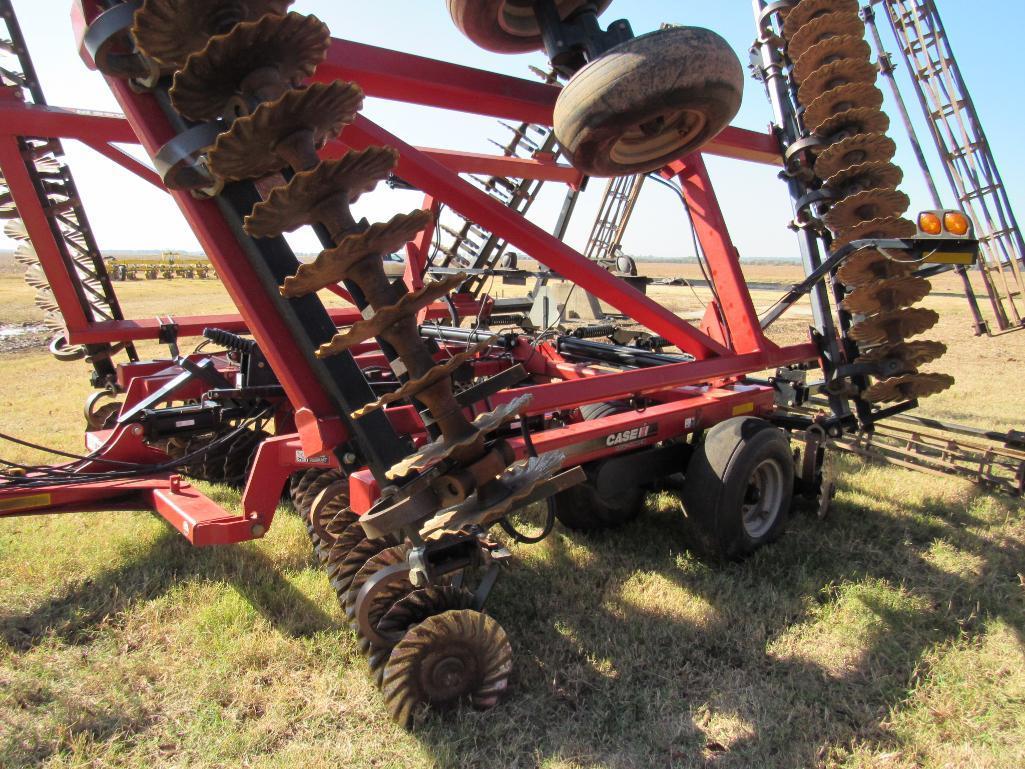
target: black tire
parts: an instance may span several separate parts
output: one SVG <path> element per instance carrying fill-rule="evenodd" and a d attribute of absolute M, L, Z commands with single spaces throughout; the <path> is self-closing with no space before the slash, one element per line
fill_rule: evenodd
<path fill-rule="evenodd" d="M 498 53 L 523 53 L 541 49 L 543 45 L 541 35 L 532 8 L 532 0 L 447 0 L 448 10 L 455 24 L 465 36 L 481 48 Z M 560 18 L 564 19 L 591 0 L 556 0 Z M 611 0 L 599 0 L 595 4 L 600 15 L 610 4 Z"/>
<path fill-rule="evenodd" d="M 563 525 L 572 530 L 588 532 L 615 528 L 626 524 L 637 518 L 643 509 L 646 492 L 642 487 L 624 488 L 618 493 L 604 495 L 599 489 L 599 477 L 603 463 L 599 461 L 583 466 L 588 480 L 556 495 L 553 499 L 556 517 Z M 580 408 L 582 421 L 591 421 L 630 410 L 630 404 L 620 401 L 588 404 Z"/>
<path fill-rule="evenodd" d="M 620 44 L 577 72 L 558 96 L 554 114 L 554 131 L 565 153 L 575 168 L 590 176 L 605 177 L 647 173 L 702 147 L 727 127 L 740 109 L 744 83 L 744 72 L 737 54 L 721 36 L 705 28 L 679 27 L 649 33 Z"/>
<path fill-rule="evenodd" d="M 782 431 L 762 419 L 751 417 L 739 417 L 722 422 L 709 430 L 702 444 L 696 448 L 687 469 L 683 492 L 685 511 L 695 528 L 696 543 L 704 556 L 724 560 L 740 560 L 750 555 L 757 549 L 778 539 L 784 531 L 791 507 L 794 482 L 794 465 L 789 441 Z"/>

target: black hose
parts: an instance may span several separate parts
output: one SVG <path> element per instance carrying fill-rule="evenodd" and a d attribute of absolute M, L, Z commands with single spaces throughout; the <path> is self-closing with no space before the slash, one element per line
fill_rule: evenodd
<path fill-rule="evenodd" d="M 553 531 L 556 519 L 556 508 L 553 500 L 550 496 L 546 501 L 547 507 L 547 512 L 545 524 L 540 534 L 532 537 L 524 534 L 516 529 L 506 516 L 498 520 L 499 524 L 505 533 L 521 544 L 537 544 L 547 538 Z M 528 454 L 532 458 L 536 458 L 538 454 L 532 440 L 527 424 L 527 418 L 522 418 L 520 424 L 521 432 Z"/>

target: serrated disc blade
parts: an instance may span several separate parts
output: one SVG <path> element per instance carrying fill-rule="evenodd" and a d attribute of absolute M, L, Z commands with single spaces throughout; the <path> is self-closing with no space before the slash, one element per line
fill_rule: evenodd
<path fill-rule="evenodd" d="M 905 193 L 891 189 L 874 189 L 860 192 L 840 200 L 834 204 L 824 218 L 826 225 L 835 233 L 843 235 L 864 223 L 879 219 L 898 217 L 910 208 L 910 199 Z"/>
<path fill-rule="evenodd" d="M 850 337 L 861 346 L 871 346 L 895 343 L 920 334 L 934 327 L 939 322 L 939 315 L 935 311 L 923 308 L 912 308 L 886 312 L 861 321 L 854 325 L 849 332 Z"/>
<path fill-rule="evenodd" d="M 920 301 L 928 295 L 931 289 L 930 281 L 921 278 L 908 276 L 877 281 L 856 289 L 843 300 L 842 307 L 853 314 L 868 315 L 909 307 Z"/>

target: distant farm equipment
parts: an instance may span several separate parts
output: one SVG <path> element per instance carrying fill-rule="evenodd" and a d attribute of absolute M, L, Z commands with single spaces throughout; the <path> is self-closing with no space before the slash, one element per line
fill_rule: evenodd
<path fill-rule="evenodd" d="M 157 258 L 148 259 L 143 257 L 125 258 L 106 257 L 107 271 L 113 281 L 192 279 L 217 279 L 217 273 L 206 258 L 198 257 L 187 257 L 178 252 L 166 251 Z"/>

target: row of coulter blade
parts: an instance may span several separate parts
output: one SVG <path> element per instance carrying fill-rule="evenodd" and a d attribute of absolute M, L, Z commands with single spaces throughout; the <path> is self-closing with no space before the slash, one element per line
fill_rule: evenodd
<path fill-rule="evenodd" d="M 897 189 L 904 175 L 893 161 L 897 146 L 887 134 L 890 120 L 882 110 L 883 94 L 876 85 L 877 72 L 859 13 L 859 0 L 802 0 L 785 13 L 783 32 L 792 81 L 806 129 L 821 141 L 814 164 L 814 175 L 829 192 L 833 202 L 822 220 L 831 234 L 833 252 L 861 239 L 911 238 L 917 234 L 917 225 L 903 216 L 911 206 L 908 196 Z M 936 311 L 915 306 L 931 292 L 931 282 L 913 274 L 919 265 L 877 249 L 862 249 L 849 256 L 838 270 L 837 279 L 849 290 L 840 307 L 854 317 L 848 334 L 861 350 L 860 362 L 900 361 L 899 374 L 874 382 L 860 396 L 871 404 L 913 400 L 942 392 L 955 384 L 952 376 L 936 373 L 923 373 L 918 370 L 945 354 L 947 347 L 937 341 L 906 341 L 931 329 L 940 321 Z"/>
<path fill-rule="evenodd" d="M 24 140 L 24 150 L 42 189 L 48 214 L 56 226 L 74 268 L 78 274 L 85 299 L 95 320 L 109 320 L 114 319 L 100 277 L 96 272 L 95 261 L 77 212 L 77 193 L 70 189 L 65 166 L 59 156 L 54 153 L 52 143 L 41 140 Z M 56 298 L 41 265 L 24 223 L 20 218 L 5 180 L 0 175 L 0 219 L 5 219 L 4 234 L 18 244 L 14 254 L 15 261 L 25 268 L 24 278 L 27 284 L 36 291 L 35 304 L 43 314 L 43 323 L 51 334 L 63 336 L 65 332 L 64 318 Z M 79 348 L 62 347 L 59 352 L 62 357 L 77 357 L 85 353 Z"/>
<path fill-rule="evenodd" d="M 146 0 L 135 14 L 131 40 L 148 64 L 174 80 L 168 95 L 176 111 L 192 122 L 223 120 L 226 127 L 206 153 L 207 167 L 218 182 L 260 180 L 264 198 L 245 219 L 244 230 L 254 238 L 272 238 L 306 225 L 320 225 L 334 243 L 279 287 L 284 298 L 301 298 L 341 282 L 367 301 L 364 318 L 315 351 L 323 359 L 375 338 L 396 353 L 391 365 L 401 386 L 351 414 L 356 420 L 395 401 L 414 397 L 430 411 L 440 436 L 386 471 L 395 481 L 443 461 L 450 470 L 476 479 L 476 488 L 403 526 L 429 541 L 487 528 L 557 472 L 563 457 L 553 453 L 511 463 L 502 452 L 486 443 L 486 436 L 516 418 L 526 405 L 523 397 L 470 421 L 453 394 L 452 372 L 489 348 L 487 341 L 439 364 L 419 336 L 416 313 L 464 283 L 466 274 L 451 275 L 412 293 L 386 276 L 382 256 L 398 250 L 431 223 L 431 213 L 418 210 L 375 225 L 357 221 L 349 207 L 363 194 L 388 178 L 400 158 L 392 148 L 372 146 L 323 162 L 317 152 L 355 119 L 364 99 L 358 84 L 341 82 L 302 85 L 327 55 L 331 33 L 317 18 L 288 11 L 290 0 L 217 0 L 203 4 L 182 0 Z M 499 623 L 479 611 L 467 590 L 449 583 L 412 585 L 408 578 L 398 578 L 368 594 L 359 592 L 371 576 L 407 560 L 410 544 L 398 532 L 371 538 L 348 505 L 348 482 L 338 472 L 317 472 L 301 475 L 293 486 L 293 499 L 308 520 L 319 552 L 346 613 L 362 631 L 359 637 L 394 719 L 408 725 L 422 705 L 442 707 L 468 697 L 478 707 L 492 706 L 505 689 L 511 667 L 511 648 Z"/>

